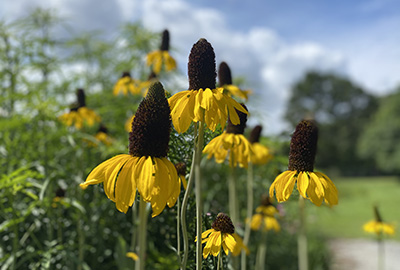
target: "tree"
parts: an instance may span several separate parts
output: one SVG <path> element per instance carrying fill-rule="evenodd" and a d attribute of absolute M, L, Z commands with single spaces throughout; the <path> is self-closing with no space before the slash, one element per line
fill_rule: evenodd
<path fill-rule="evenodd" d="M 399 173 L 400 171 L 399 163 L 400 159 L 400 146 L 398 143 L 400 136 L 400 86 L 396 92 L 381 99 L 378 109 L 372 118 L 367 124 L 358 144 L 358 152 L 361 157 L 371 157 L 376 163 L 379 169 L 388 173 Z"/>
<path fill-rule="evenodd" d="M 366 123 L 368 123 L 370 116 L 376 109 L 377 105 L 377 99 L 347 79 L 333 74 L 323 74 L 315 72 L 308 72 L 301 81 L 294 85 L 285 116 L 285 117 L 294 127 L 302 118 L 312 118 L 316 120 L 319 126 L 319 139 L 316 166 L 328 169 L 333 169 L 338 170 L 341 174 L 352 175 L 359 175 L 370 171 L 372 160 L 367 157 L 361 158 L 357 156 L 356 145 Z"/>

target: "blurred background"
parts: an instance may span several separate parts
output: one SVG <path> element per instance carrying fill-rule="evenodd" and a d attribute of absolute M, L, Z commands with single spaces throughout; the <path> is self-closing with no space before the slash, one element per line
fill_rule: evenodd
<path fill-rule="evenodd" d="M 123 255 L 129 248 L 134 213 L 120 214 L 106 197 L 99 186 L 83 193 L 78 187 L 92 168 L 110 156 L 126 152 L 127 136 L 124 126 L 135 111 L 142 96 L 113 97 L 112 88 L 124 70 L 129 70 L 136 79 L 147 80 L 148 70 L 144 63 L 147 53 L 159 47 L 161 31 L 168 29 L 170 33 L 170 53 L 177 61 L 177 70 L 172 73 L 162 73 L 159 78 L 171 95 L 187 88 L 187 59 L 192 45 L 200 38 L 206 38 L 214 47 L 217 65 L 223 61 L 229 63 L 235 83 L 254 92 L 246 104 L 250 112 L 248 127 L 263 125 L 263 143 L 271 149 L 275 157 L 271 163 L 258 169 L 259 196 L 266 190 L 278 172 L 286 169 L 290 137 L 295 125 L 303 118 L 314 118 L 319 126 L 320 133 L 315 167 L 331 177 L 339 191 L 339 204 L 335 208 L 309 206 L 309 231 L 316 240 L 315 251 L 327 251 L 315 257 L 315 269 L 328 269 L 334 267 L 337 250 L 350 246 L 347 239 L 356 239 L 361 247 L 375 238 L 364 233 L 361 225 L 374 218 L 373 206 L 378 205 L 384 221 L 399 225 L 400 157 L 400 60 L 400 10 L 398 1 L 337 1 L 333 2 L 310 0 L 295 4 L 291 1 L 231 0 L 213 1 L 155 0 L 139 1 L 119 0 L 103 2 L 93 1 L 68 1 L 20 0 L 16 1 L 0 1 L 0 142 L 1 172 L 0 257 L 1 269 L 54 269 L 76 269 L 76 264 L 85 269 L 97 269 L 96 265 L 107 262 L 105 269 L 123 268 L 130 263 Z M 75 92 L 78 87 L 86 90 L 87 106 L 100 114 L 113 139 L 112 145 L 101 144 L 90 148 L 84 140 L 95 141 L 94 136 L 99 126 L 87 127 L 79 132 L 63 125 L 56 118 L 66 112 L 76 100 Z M 205 161 L 210 190 L 205 195 L 206 210 L 217 214 L 224 205 L 224 196 L 215 196 L 226 189 L 225 182 L 220 182 L 228 168 Z M 174 221 L 168 212 L 153 220 L 154 240 L 159 236 L 172 242 Z M 169 242 L 163 247 L 150 248 L 150 259 L 158 265 L 153 269 L 174 269 L 175 261 L 159 261 L 170 253 Z M 179 162 L 179 156 L 190 162 L 190 135 L 185 140 L 175 134 L 171 141 L 186 145 L 187 149 L 171 147 L 173 162 Z M 63 208 L 54 207 L 53 197 L 60 188 L 66 192 Z M 399 235 L 390 238 L 387 254 L 396 249 Z M 289 201 L 285 206 L 289 225 L 295 210 Z M 357 259 L 346 258 L 347 268 L 341 266 L 336 269 L 354 269 Z M 169 229 L 156 230 L 158 224 L 169 224 Z M 239 181 L 245 182 L 245 172 L 238 171 Z M 288 225 L 286 238 L 290 241 L 292 228 Z M 289 266 L 275 269 L 295 269 Z M 209 133 L 208 140 L 217 135 Z M 295 250 L 291 253 L 295 262 Z"/>

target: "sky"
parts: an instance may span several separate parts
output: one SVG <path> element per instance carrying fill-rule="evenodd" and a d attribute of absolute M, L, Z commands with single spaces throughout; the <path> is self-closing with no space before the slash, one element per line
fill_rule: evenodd
<path fill-rule="evenodd" d="M 110 34 L 116 31 L 121 24 L 128 21 L 134 22 L 141 21 L 146 28 L 158 32 L 168 29 L 170 32 L 173 55 L 177 60 L 179 70 L 186 75 L 188 55 L 192 46 L 199 38 L 206 38 L 212 45 L 215 51 L 217 65 L 223 61 L 227 62 L 231 69 L 233 77 L 242 77 L 246 79 L 244 88 L 252 89 L 254 93 L 246 104 L 250 112 L 249 125 L 262 124 L 264 128 L 264 134 L 277 134 L 289 128 L 283 120 L 286 102 L 290 96 L 290 87 L 309 70 L 319 70 L 323 72 L 333 72 L 347 77 L 370 93 L 382 95 L 392 92 L 400 83 L 400 0 L 346 0 L 331 1 L 309 0 L 298 1 L 286 0 L 154 0 L 109 0 L 105 1 L 91 0 L 0 0 L 0 19 L 9 20 L 25 15 L 35 7 L 53 8 L 62 16 L 67 19 L 71 29 L 77 33 L 84 31 L 99 29 Z M 184 84 L 182 91 L 188 87 Z"/>

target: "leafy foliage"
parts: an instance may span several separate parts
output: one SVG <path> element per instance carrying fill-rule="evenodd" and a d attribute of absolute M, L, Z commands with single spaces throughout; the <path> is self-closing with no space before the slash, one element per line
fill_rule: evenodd
<path fill-rule="evenodd" d="M 0 23 L 0 146 L 0 269 L 132 269 L 133 261 L 125 256 L 127 251 L 135 251 L 138 220 L 137 202 L 127 214 L 119 213 L 113 204 L 105 195 L 101 185 L 92 186 L 83 192 L 79 187 L 91 170 L 106 159 L 120 153 L 127 153 L 128 134 L 124 127 L 125 123 L 136 111 L 141 96 L 113 96 L 112 87 L 123 71 L 130 71 L 135 79 L 145 80 L 150 72 L 144 63 L 145 54 L 158 47 L 160 36 L 143 28 L 139 23 L 123 25 L 113 39 L 104 39 L 99 32 L 76 36 L 66 35 L 64 30 L 65 24 L 57 16 L 47 10 L 36 10 L 29 16 L 10 24 Z M 167 208 L 158 216 L 148 221 L 148 255 L 145 262 L 153 269 L 175 269 L 179 267 L 179 257 L 177 253 L 176 220 L 177 208 Z M 204 229 L 210 228 L 212 220 L 218 212 L 227 211 L 227 165 L 204 160 L 204 202 L 207 213 L 204 217 Z M 80 130 L 66 126 L 59 121 L 59 116 L 66 112 L 74 101 L 76 88 L 83 88 L 87 94 L 86 106 L 100 115 L 113 143 L 109 146 L 101 143 L 94 137 L 99 126 L 85 126 Z M 269 145 L 277 150 L 275 159 L 269 165 L 257 168 L 255 176 L 256 196 L 261 196 L 287 159 L 279 155 L 287 146 L 276 140 L 265 138 Z M 193 132 L 192 126 L 185 135 L 172 132 L 169 147 L 169 157 L 173 163 L 186 162 L 189 173 L 192 156 Z M 282 255 L 267 259 L 268 265 L 275 267 L 286 253 L 295 260 L 296 255 L 292 235 L 282 234 L 269 247 Z M 195 207 L 193 193 L 189 199 L 187 212 L 188 230 L 190 242 L 189 268 L 194 268 Z M 237 169 L 238 186 L 243 190 L 246 180 L 246 170 Z M 164 74 L 160 74 L 160 79 L 167 89 L 178 89 Z M 215 269 L 216 261 L 211 257 L 203 261 L 204 269 Z M 219 130 L 214 133 L 206 131 L 205 143 L 223 131 Z M 238 196 L 239 204 L 244 207 L 246 199 L 244 191 Z M 254 235 L 251 249 L 253 253 L 259 239 Z M 242 234 L 244 222 L 237 225 L 237 231 Z M 324 244 L 316 239 L 317 250 Z M 229 259 L 224 258 L 225 268 Z M 291 239 L 290 243 L 282 245 Z"/>

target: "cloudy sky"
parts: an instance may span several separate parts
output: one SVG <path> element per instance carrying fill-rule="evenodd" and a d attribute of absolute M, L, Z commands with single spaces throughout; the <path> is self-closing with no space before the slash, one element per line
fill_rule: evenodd
<path fill-rule="evenodd" d="M 175 48 L 174 55 L 178 60 L 180 70 L 186 75 L 187 58 L 191 47 L 199 38 L 205 38 L 214 46 L 217 64 L 224 60 L 231 68 L 233 76 L 245 76 L 247 87 L 253 89 L 254 93 L 248 104 L 252 116 L 250 124 L 263 123 L 265 134 L 276 134 L 286 128 L 281 119 L 286 101 L 290 94 L 290 86 L 309 69 L 335 72 L 347 76 L 370 92 L 380 95 L 390 92 L 400 84 L 400 2 L 395 0 L 345 0 L 331 1 L 309 0 L 298 1 L 288 0 L 151 0 L 19 0 L 12 1 L 0 0 L 0 18 L 8 20 L 27 14 L 32 8 L 39 6 L 57 9 L 58 13 L 67 19 L 72 28 L 78 33 L 85 30 L 101 29 L 107 33 L 115 31 L 122 22 L 140 20 L 146 28 L 156 31 L 169 29 L 171 36 L 171 46 Z"/>

